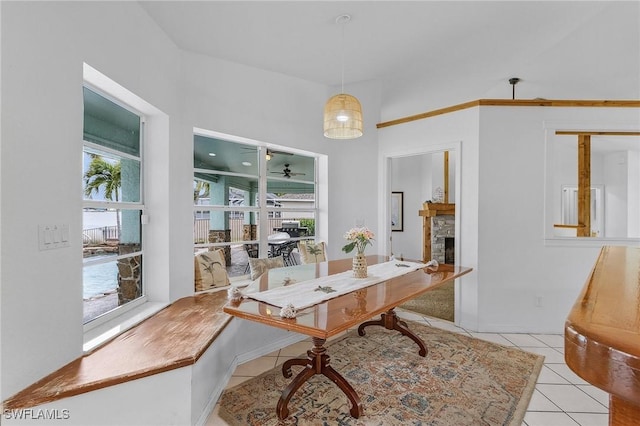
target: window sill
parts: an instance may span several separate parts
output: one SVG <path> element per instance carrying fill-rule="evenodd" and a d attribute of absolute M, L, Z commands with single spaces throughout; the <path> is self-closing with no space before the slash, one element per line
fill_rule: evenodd
<path fill-rule="evenodd" d="M 86 354 L 90 353 L 97 348 L 140 323 L 166 307 L 168 303 L 147 302 L 147 301 L 126 312 L 99 325 L 84 332 L 83 353 Z"/>

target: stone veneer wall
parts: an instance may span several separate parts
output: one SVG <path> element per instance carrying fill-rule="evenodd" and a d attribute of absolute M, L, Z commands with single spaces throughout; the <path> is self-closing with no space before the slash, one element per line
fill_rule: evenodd
<path fill-rule="evenodd" d="M 118 274 L 118 305 L 120 306 L 138 298 L 142 295 L 141 276 L 141 256 L 135 256 L 128 258 L 117 260 Z M 119 244 L 118 249 L 119 255 L 123 255 L 142 250 L 140 244 Z"/>
<path fill-rule="evenodd" d="M 434 259 L 440 263 L 445 263 L 445 238 L 451 238 L 455 236 L 455 215 L 440 215 L 432 217 L 432 232 L 431 259 Z"/>
<path fill-rule="evenodd" d="M 257 238 L 257 225 L 253 224 L 244 224 L 243 227 L 243 241 L 249 241 L 256 240 Z"/>

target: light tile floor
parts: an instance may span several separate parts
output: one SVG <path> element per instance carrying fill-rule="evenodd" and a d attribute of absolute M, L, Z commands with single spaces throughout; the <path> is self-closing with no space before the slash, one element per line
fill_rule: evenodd
<path fill-rule="evenodd" d="M 507 346 L 517 347 L 523 350 L 540 354 L 546 357 L 527 411 L 522 426 L 608 426 L 608 394 L 589 384 L 571 371 L 564 361 L 564 342 L 563 335 L 499 333 L 481 333 L 471 332 L 456 326 L 452 323 L 397 309 L 398 315 L 407 320 L 424 321 L 432 326 L 467 335 Z M 234 386 L 305 352 L 310 346 L 310 341 L 302 341 L 238 366 L 227 387 Z M 206 426 L 219 426 L 228 424 L 218 417 L 218 405 L 207 419 Z"/>

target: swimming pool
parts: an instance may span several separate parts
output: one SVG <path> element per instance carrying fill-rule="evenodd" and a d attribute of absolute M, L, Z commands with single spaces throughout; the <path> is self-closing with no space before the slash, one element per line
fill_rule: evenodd
<path fill-rule="evenodd" d="M 114 261 L 106 263 L 88 266 L 83 267 L 83 299 L 88 299 L 106 293 L 113 292 L 117 287 L 117 281 L 118 269 L 115 259 Z"/>

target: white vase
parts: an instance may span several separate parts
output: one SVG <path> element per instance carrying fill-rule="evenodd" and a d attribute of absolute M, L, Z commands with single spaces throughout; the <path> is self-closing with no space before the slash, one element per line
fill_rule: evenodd
<path fill-rule="evenodd" d="M 357 253 L 353 258 L 352 269 L 353 273 L 353 277 L 358 278 L 367 278 L 368 274 L 367 273 L 367 263 L 366 258 L 364 253 Z"/>

